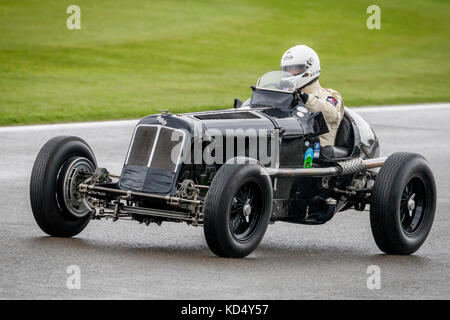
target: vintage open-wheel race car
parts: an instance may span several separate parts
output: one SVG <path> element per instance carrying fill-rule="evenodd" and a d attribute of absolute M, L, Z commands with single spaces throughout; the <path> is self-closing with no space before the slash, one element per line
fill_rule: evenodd
<path fill-rule="evenodd" d="M 329 131 L 322 113 L 311 113 L 304 105 L 287 74 L 280 70 L 264 74 L 252 89 L 252 98 L 243 103 L 236 98 L 233 109 L 226 110 L 177 114 L 166 112 L 146 117 L 139 121 L 134 131 L 121 174 L 111 174 L 106 169 L 98 167 L 94 153 L 84 140 L 71 136 L 58 136 L 48 141 L 38 154 L 31 174 L 30 195 L 33 214 L 40 228 L 50 236 L 71 237 L 81 232 L 91 219 L 132 219 L 145 224 L 155 223 L 159 225 L 164 221 L 185 222 L 194 226 L 203 226 L 207 243 L 212 252 L 221 257 L 245 257 L 257 247 L 263 237 L 269 223 L 280 221 L 303 224 L 322 224 L 328 221 L 338 212 L 350 209 L 363 211 L 370 205 L 370 219 L 373 236 L 379 248 L 388 254 L 412 254 L 423 244 L 432 226 L 436 207 L 436 185 L 430 166 L 421 155 L 413 153 L 395 153 L 387 158 L 379 156 L 379 141 L 370 126 L 355 112 L 347 108 L 337 134 L 335 146 L 321 146 L 319 136 Z"/>

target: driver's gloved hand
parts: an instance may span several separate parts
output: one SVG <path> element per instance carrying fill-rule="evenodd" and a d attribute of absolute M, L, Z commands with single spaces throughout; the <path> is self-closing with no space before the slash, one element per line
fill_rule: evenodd
<path fill-rule="evenodd" d="M 303 103 L 306 103 L 309 97 L 309 95 L 305 93 L 300 91 L 300 93 L 299 93 L 301 100 L 302 98 Z"/>

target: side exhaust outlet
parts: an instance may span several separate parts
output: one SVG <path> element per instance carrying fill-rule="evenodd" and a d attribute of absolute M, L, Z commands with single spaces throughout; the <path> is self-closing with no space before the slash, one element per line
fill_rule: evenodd
<path fill-rule="evenodd" d="M 380 157 L 382 158 L 366 159 L 358 158 L 337 162 L 335 166 L 318 168 L 307 168 L 309 169 L 301 168 L 292 169 L 288 168 L 266 168 L 267 174 L 276 177 L 292 177 L 299 176 L 314 177 L 318 177 L 340 175 L 347 175 L 362 171 L 368 169 L 380 167 L 383 165 L 387 158 L 388 157 Z"/>

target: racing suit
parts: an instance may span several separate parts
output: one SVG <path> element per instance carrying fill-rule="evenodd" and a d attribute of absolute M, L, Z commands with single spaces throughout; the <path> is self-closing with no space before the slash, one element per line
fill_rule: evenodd
<path fill-rule="evenodd" d="M 318 80 L 316 80 L 311 84 L 301 89 L 303 100 L 306 100 L 305 105 L 311 112 L 322 112 L 329 128 L 329 132 L 319 136 L 321 145 L 323 146 L 330 145 L 334 145 L 337 132 L 341 121 L 344 115 L 344 105 L 342 97 L 339 92 L 332 89 L 326 89 L 321 87 Z"/>

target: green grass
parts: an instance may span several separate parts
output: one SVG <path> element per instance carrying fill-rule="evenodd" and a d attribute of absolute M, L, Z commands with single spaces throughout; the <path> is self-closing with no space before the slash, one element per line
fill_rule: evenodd
<path fill-rule="evenodd" d="M 247 98 L 250 93 L 248 86 L 255 83 L 259 75 L 278 68 L 280 58 L 285 49 L 296 44 L 307 44 L 316 49 L 321 59 L 322 68 L 321 83 L 342 93 L 347 106 L 443 101 L 450 101 L 450 4 L 449 0 L 367 1 L 272 1 L 266 0 L 244 1 L 182 1 L 168 0 L 135 1 L 93 0 L 17 1 L 0 0 L 0 125 L 63 122 L 141 117 L 165 109 L 175 112 L 230 107 L 234 97 Z M 66 7 L 74 2 L 81 7 L 81 30 L 67 30 L 66 25 Z M 381 8 L 381 30 L 367 30 L 366 25 L 366 7 L 377 3 Z"/>

